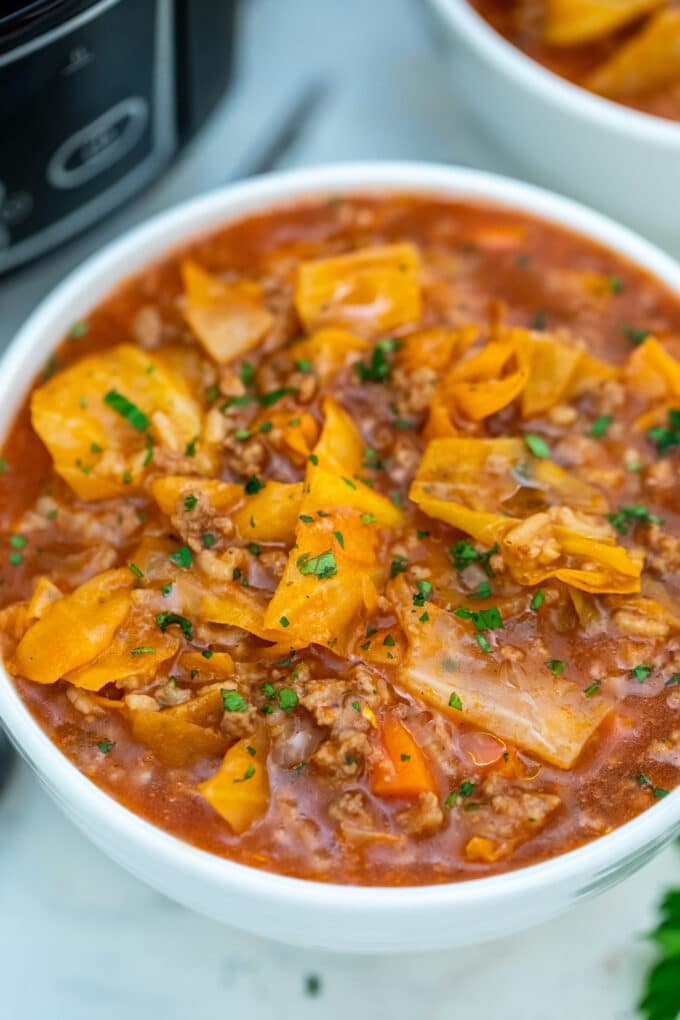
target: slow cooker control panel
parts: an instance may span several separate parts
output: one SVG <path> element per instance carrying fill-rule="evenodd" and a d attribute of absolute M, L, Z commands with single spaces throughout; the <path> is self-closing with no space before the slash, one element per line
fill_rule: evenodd
<path fill-rule="evenodd" d="M 13 50 L 0 54 L 0 95 L 9 99 L 0 110 L 0 128 L 5 141 L 0 146 L 0 272 L 33 258 L 95 221 L 151 180 L 171 157 L 175 148 L 175 100 L 172 34 L 172 6 L 169 0 L 100 0 L 81 15 Z"/>

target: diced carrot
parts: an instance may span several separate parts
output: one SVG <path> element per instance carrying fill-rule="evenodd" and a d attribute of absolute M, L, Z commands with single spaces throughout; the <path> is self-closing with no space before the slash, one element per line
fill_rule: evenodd
<path fill-rule="evenodd" d="M 377 764 L 372 775 L 371 786 L 373 793 L 383 797 L 401 797 L 410 798 L 426 792 L 437 792 L 437 787 L 426 756 L 417 744 L 411 734 L 395 715 L 388 715 L 383 722 L 381 734 L 385 755 Z"/>

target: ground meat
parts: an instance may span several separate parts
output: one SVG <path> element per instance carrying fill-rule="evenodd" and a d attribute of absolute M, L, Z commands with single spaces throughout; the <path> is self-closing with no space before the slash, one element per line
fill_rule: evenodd
<path fill-rule="evenodd" d="M 439 801 L 435 793 L 431 792 L 419 793 L 417 801 L 409 808 L 397 814 L 396 821 L 405 830 L 407 834 L 416 837 L 428 837 L 442 827 L 444 820 L 444 815 Z"/>
<path fill-rule="evenodd" d="M 507 787 L 499 776 L 490 775 L 481 785 L 479 798 L 482 805 L 478 810 L 468 812 L 472 833 L 466 849 L 467 859 L 491 862 L 509 856 L 518 846 L 532 838 L 543 828 L 549 817 L 561 804 L 560 798 L 547 792 L 530 792 L 517 787 Z"/>
<path fill-rule="evenodd" d="M 437 373 L 427 366 L 422 366 L 409 373 L 404 368 L 397 368 L 393 375 L 393 383 L 399 392 L 400 404 L 406 414 L 420 414 L 428 409 L 433 397 L 434 391 L 438 381 Z"/>
<path fill-rule="evenodd" d="M 327 730 L 327 735 L 310 760 L 315 767 L 331 775 L 349 777 L 357 775 L 361 770 L 365 761 L 372 756 L 373 747 L 368 735 L 375 724 L 375 711 L 386 696 L 383 681 L 376 677 L 364 666 L 357 666 L 345 679 L 316 681 L 304 686 L 300 696 L 300 702 L 312 715 L 317 725 Z"/>
<path fill-rule="evenodd" d="M 234 742 L 244 737 L 248 737 L 252 735 L 255 729 L 255 724 L 257 717 L 257 708 L 250 703 L 245 711 L 225 711 L 222 718 L 220 726 L 221 732 L 229 742 Z"/>
<path fill-rule="evenodd" d="M 185 509 L 183 498 L 179 501 L 175 513 L 171 515 L 170 521 L 173 529 L 193 551 L 198 553 L 205 550 L 203 536 L 207 533 L 229 539 L 234 533 L 234 524 L 229 516 L 216 511 L 205 494 L 199 491 L 195 494 L 196 502 L 190 513 Z"/>
<path fill-rule="evenodd" d="M 163 323 L 158 308 L 152 305 L 145 305 L 138 310 L 132 321 L 132 333 L 139 346 L 145 349 L 153 349 L 161 343 L 163 336 Z"/>
<path fill-rule="evenodd" d="M 234 438 L 233 434 L 228 434 L 224 441 L 223 451 L 226 464 L 236 477 L 244 478 L 261 474 L 264 470 L 268 460 L 268 453 L 265 444 L 258 438 L 254 437 L 245 441 Z"/>
<path fill-rule="evenodd" d="M 369 803 L 367 797 L 361 790 L 347 791 L 330 803 L 328 809 L 329 816 L 337 822 L 346 834 L 359 831 L 364 833 L 376 830 L 377 826 L 373 812 L 369 808 Z"/>
<path fill-rule="evenodd" d="M 646 560 L 647 565 L 663 575 L 680 571 L 680 538 L 668 533 L 658 524 L 652 523 L 644 531 L 644 537 L 649 548 L 651 550 Z"/>
<path fill-rule="evenodd" d="M 303 814 L 295 800 L 279 797 L 274 801 L 278 824 L 273 828 L 271 837 L 273 846 L 286 850 L 302 848 L 305 852 L 305 858 L 310 869 L 321 871 L 329 866 L 330 856 L 323 844 L 320 827 L 310 818 Z"/>
<path fill-rule="evenodd" d="M 650 744 L 647 752 L 650 758 L 663 764 L 670 764 L 676 768 L 680 768 L 680 729 L 675 729 L 671 733 L 668 739 L 654 739 Z"/>

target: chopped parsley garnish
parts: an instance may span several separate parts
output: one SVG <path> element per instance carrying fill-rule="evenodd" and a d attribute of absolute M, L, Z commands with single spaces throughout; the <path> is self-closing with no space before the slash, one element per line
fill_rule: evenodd
<path fill-rule="evenodd" d="M 366 525 L 375 523 L 377 519 L 373 513 L 369 513 L 362 514 L 360 519 L 361 523 Z"/>
<path fill-rule="evenodd" d="M 454 615 L 462 619 L 468 619 L 472 620 L 475 630 L 479 633 L 495 629 L 502 629 L 504 625 L 501 614 L 498 607 L 494 606 L 483 609 L 479 611 L 473 611 L 465 606 L 463 606 L 454 611 Z"/>
<path fill-rule="evenodd" d="M 475 788 L 475 784 L 470 781 L 463 781 L 460 785 L 457 791 L 452 791 L 447 797 L 443 805 L 448 809 L 451 809 L 459 798 L 467 798 L 471 796 Z"/>
<path fill-rule="evenodd" d="M 551 673 L 556 677 L 560 676 L 566 667 L 566 663 L 562 660 L 555 659 L 547 660 L 546 666 Z"/>
<path fill-rule="evenodd" d="M 249 386 L 254 380 L 255 370 L 254 366 L 248 361 L 243 361 L 240 368 L 239 373 L 240 379 L 245 386 Z"/>
<path fill-rule="evenodd" d="M 131 655 L 155 654 L 156 650 L 155 648 L 146 646 L 139 646 L 131 650 Z"/>
<path fill-rule="evenodd" d="M 623 293 L 624 289 L 624 285 L 620 277 L 616 276 L 610 276 L 608 279 L 608 283 L 610 291 L 615 294 L 619 294 Z"/>
<path fill-rule="evenodd" d="M 129 569 L 133 574 L 136 578 L 142 578 L 144 575 L 141 569 L 135 564 L 135 563 L 131 562 L 127 564 Z"/>
<path fill-rule="evenodd" d="M 299 520 L 304 523 L 311 523 L 314 521 L 314 517 L 311 515 L 305 514 L 301 514 L 303 515 L 299 515 Z"/>
<path fill-rule="evenodd" d="M 208 660 L 214 655 L 213 651 L 209 649 L 204 649 L 201 653 L 202 657 L 203 657 Z"/>
<path fill-rule="evenodd" d="M 250 542 L 246 544 L 246 549 L 253 555 L 257 557 L 261 556 L 261 546 L 254 542 Z"/>
<path fill-rule="evenodd" d="M 472 594 L 472 597 L 477 598 L 489 598 L 491 595 L 491 590 L 490 585 L 488 580 L 484 580 L 486 581 L 481 582 L 477 588 Z"/>
<path fill-rule="evenodd" d="M 432 590 L 432 582 L 425 580 L 420 580 L 417 582 L 418 592 L 413 595 L 413 603 L 414 607 L 424 607 L 425 603 L 430 597 Z"/>
<path fill-rule="evenodd" d="M 310 997 L 315 997 L 321 994 L 322 985 L 321 980 L 317 974 L 310 974 L 305 979 L 305 994 Z"/>
<path fill-rule="evenodd" d="M 211 548 L 214 544 L 216 540 L 214 535 L 211 533 L 205 533 L 202 537 L 203 546 L 207 549 Z"/>
<path fill-rule="evenodd" d="M 454 546 L 450 548 L 449 552 L 455 569 L 460 572 L 472 563 L 477 562 L 482 566 L 488 577 L 493 578 L 495 575 L 490 565 L 490 560 L 493 555 L 499 551 L 499 547 L 497 543 L 485 553 L 479 553 L 467 540 L 461 540 Z"/>
<path fill-rule="evenodd" d="M 17 549 L 23 549 L 26 545 L 28 541 L 25 536 L 16 534 L 12 534 L 9 539 L 11 547 Z"/>
<path fill-rule="evenodd" d="M 651 524 L 662 524 L 661 519 L 657 515 L 650 512 L 646 506 L 642 504 L 620 507 L 616 513 L 608 515 L 608 519 L 618 532 L 622 535 L 627 535 L 629 527 L 633 527 L 638 523 L 646 525 Z"/>
<path fill-rule="evenodd" d="M 122 417 L 126 419 L 137 431 L 144 432 L 149 428 L 151 423 L 149 418 L 140 408 L 127 398 L 114 389 L 106 393 L 103 399 L 106 404 Z"/>
<path fill-rule="evenodd" d="M 109 738 L 105 738 L 100 741 L 98 741 L 96 745 L 99 750 L 102 754 L 108 754 L 115 746 L 115 741 L 111 741 Z"/>
<path fill-rule="evenodd" d="M 669 686 L 680 685 L 680 672 L 676 672 L 666 681 L 665 686 Z"/>
<path fill-rule="evenodd" d="M 458 694 L 454 691 L 452 691 L 449 698 L 448 702 L 449 706 L 461 712 L 463 708 L 462 702 Z"/>
<path fill-rule="evenodd" d="M 172 591 L 172 586 L 173 586 L 172 582 L 168 582 L 162 586 L 160 590 L 163 597 L 165 598 L 169 597 Z"/>
<path fill-rule="evenodd" d="M 603 438 L 606 434 L 613 420 L 613 416 L 605 414 L 600 416 L 594 421 L 589 430 L 589 435 L 594 438 Z"/>
<path fill-rule="evenodd" d="M 585 696 L 589 698 L 600 692 L 602 683 L 602 679 L 598 678 L 593 681 L 584 691 Z"/>
<path fill-rule="evenodd" d="M 277 700 L 280 708 L 286 713 L 290 713 L 295 709 L 298 704 L 298 696 L 294 689 L 287 688 L 281 688 L 277 693 Z"/>
<path fill-rule="evenodd" d="M 290 622 L 288 618 L 284 615 L 282 615 L 279 621 L 281 626 L 285 628 L 287 628 L 290 624 Z"/>
<path fill-rule="evenodd" d="M 640 683 L 644 682 L 652 671 L 653 667 L 645 664 L 640 664 L 632 669 L 630 673 L 631 678 L 635 679 Z"/>
<path fill-rule="evenodd" d="M 377 450 L 368 446 L 364 453 L 363 467 L 372 470 L 380 470 L 384 468 L 384 463 L 380 457 Z"/>
<path fill-rule="evenodd" d="M 313 557 L 308 554 L 305 554 L 299 557 L 296 564 L 301 574 L 306 575 L 314 575 L 320 579 L 326 579 L 334 576 L 337 572 L 337 565 L 333 551 L 329 549 L 322 553 Z"/>
<path fill-rule="evenodd" d="M 248 703 L 237 690 L 229 689 L 221 689 L 221 693 L 224 710 L 230 712 L 240 712 L 247 711 L 249 707 Z"/>
<path fill-rule="evenodd" d="M 191 641 L 193 637 L 193 625 L 187 618 L 179 614 L 172 612 L 163 612 L 156 614 L 155 619 L 156 623 L 162 632 L 165 632 L 169 626 L 176 625 L 182 629 L 183 633 L 187 640 Z"/>
<path fill-rule="evenodd" d="M 89 324 L 85 321 L 76 321 L 71 327 L 70 332 L 70 337 L 76 339 L 81 338 L 89 332 Z"/>
<path fill-rule="evenodd" d="M 406 557 L 399 556 L 392 560 L 390 568 L 390 576 L 393 578 L 406 571 L 408 567 L 408 561 Z"/>
<path fill-rule="evenodd" d="M 544 602 L 545 598 L 545 592 L 543 588 L 538 588 L 534 594 L 531 600 L 530 605 L 531 610 L 536 611 L 540 609 Z"/>
<path fill-rule="evenodd" d="M 387 634 L 384 639 L 382 643 L 383 646 L 394 647 L 395 643 L 394 637 L 390 634 Z"/>
<path fill-rule="evenodd" d="M 169 555 L 170 561 L 182 568 L 188 568 L 192 566 L 193 558 L 191 549 L 187 545 L 183 545 Z"/>
<path fill-rule="evenodd" d="M 17 551 L 12 551 L 9 556 L 9 561 L 12 566 L 20 566 L 23 562 L 23 558 L 21 553 Z"/>
<path fill-rule="evenodd" d="M 294 364 L 297 370 L 304 374 L 308 374 L 312 372 L 312 363 L 308 358 L 304 358 L 294 360 Z"/>
<path fill-rule="evenodd" d="M 356 366 L 356 371 L 360 381 L 364 383 L 368 382 L 383 383 L 390 379 L 392 372 L 392 362 L 387 356 L 398 349 L 398 342 L 391 338 L 385 338 L 378 341 L 375 346 L 369 363 L 359 362 Z"/>
<path fill-rule="evenodd" d="M 667 796 L 670 791 L 666 789 L 655 786 L 647 776 L 643 774 L 639 774 L 636 778 L 637 783 L 642 787 L 650 789 L 653 795 L 657 799 L 661 799 Z"/>
<path fill-rule="evenodd" d="M 334 535 L 338 543 L 343 550 L 344 548 L 344 537 L 341 531 L 335 530 Z"/>
<path fill-rule="evenodd" d="M 357 701 L 351 701 L 351 706 L 355 711 L 359 712 L 361 711 L 361 707 L 359 702 Z"/>
<path fill-rule="evenodd" d="M 667 426 L 659 426 L 651 428 L 647 431 L 647 437 L 656 444 L 658 454 L 663 454 L 669 450 L 680 445 L 680 409 L 671 409 L 668 413 L 667 422 Z"/>
<path fill-rule="evenodd" d="M 245 492 L 250 495 L 256 494 L 265 487 L 265 483 L 259 479 L 256 475 L 251 475 L 247 480 L 245 484 Z"/>
<path fill-rule="evenodd" d="M 489 655 L 492 651 L 491 645 L 485 635 L 480 633 L 476 633 L 475 636 L 476 641 L 482 652 Z"/>
<path fill-rule="evenodd" d="M 298 389 L 293 387 L 282 387 L 261 395 L 258 398 L 260 405 L 266 407 L 270 407 L 271 406 L 287 395 L 293 395 L 298 393 Z"/>
<path fill-rule="evenodd" d="M 620 330 L 621 334 L 629 340 L 633 345 L 637 346 L 650 336 L 650 331 L 625 325 L 621 325 Z"/>
<path fill-rule="evenodd" d="M 185 450 L 185 456 L 193 458 L 196 454 L 196 449 L 199 438 L 198 436 L 194 436 L 186 445 Z"/>
<path fill-rule="evenodd" d="M 198 498 L 193 494 L 188 494 L 184 499 L 183 504 L 185 512 L 191 512 L 196 506 L 198 502 Z"/>
<path fill-rule="evenodd" d="M 548 458 L 550 455 L 550 450 L 548 445 L 543 438 L 535 434 L 525 434 L 524 437 L 525 444 L 533 455 L 538 458 Z"/>

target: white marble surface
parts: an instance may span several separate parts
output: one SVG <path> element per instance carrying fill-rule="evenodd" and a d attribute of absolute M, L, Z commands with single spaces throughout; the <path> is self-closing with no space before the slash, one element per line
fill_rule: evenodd
<path fill-rule="evenodd" d="M 179 907 L 146 888 L 89 845 L 48 800 L 24 765 L 17 764 L 8 788 L 0 798 L 0 1019 L 41 1020 L 46 1016 L 76 1020 L 210 1020 L 221 1015 L 252 1020 L 321 1018 L 331 1020 L 349 1015 L 358 1020 L 455 1020 L 571 1020 L 575 1017 L 632 1020 L 650 950 L 639 938 L 652 922 L 656 903 L 667 884 L 680 882 L 680 851 L 669 850 L 626 883 L 559 920 L 512 939 L 456 952 L 369 959 L 286 948 L 217 925 Z M 181 198 L 219 184 L 241 168 L 306 81 L 319 76 L 329 83 L 327 102 L 285 162 L 294 165 L 360 158 L 392 157 L 457 161 L 511 173 L 517 170 L 475 132 L 458 107 L 419 14 L 422 0 L 246 0 L 237 86 L 204 133 L 160 184 L 87 236 L 31 268 L 0 282 L 0 344 L 5 344 L 30 309 L 73 266 L 131 224 Z M 320 977 L 320 994 L 310 997 L 305 988 L 309 975 Z"/>

